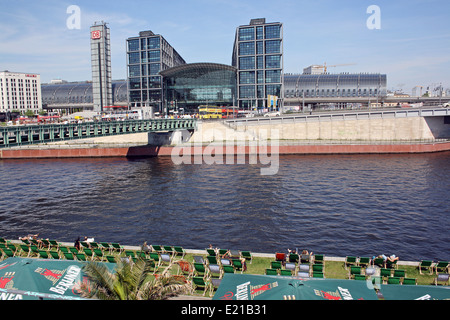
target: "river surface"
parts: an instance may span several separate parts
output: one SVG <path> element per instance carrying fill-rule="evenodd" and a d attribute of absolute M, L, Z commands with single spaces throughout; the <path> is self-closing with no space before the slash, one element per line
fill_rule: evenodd
<path fill-rule="evenodd" d="M 217 247 L 257 252 L 272 253 L 294 247 L 330 256 L 395 254 L 403 260 L 417 261 L 421 259 L 450 260 L 450 152 L 430 154 L 390 155 L 302 155 L 280 156 L 278 173 L 274 175 L 261 175 L 261 164 L 174 164 L 170 157 L 139 159 L 112 158 L 82 159 L 0 160 L 0 235 L 12 240 L 30 233 L 39 233 L 40 237 L 72 242 L 79 236 L 92 236 L 97 241 L 118 242 L 125 245 L 139 245 L 146 241 L 150 244 L 178 245 L 191 249 L 203 249 L 212 244 Z"/>

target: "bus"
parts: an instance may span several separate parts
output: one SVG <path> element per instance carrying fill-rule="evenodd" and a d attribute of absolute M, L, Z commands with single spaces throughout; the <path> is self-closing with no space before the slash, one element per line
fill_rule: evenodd
<path fill-rule="evenodd" d="M 232 118 L 236 118 L 238 114 L 238 109 L 234 107 L 230 107 L 206 106 L 200 106 L 198 107 L 199 111 L 199 118 L 204 119 L 219 119 Z"/>

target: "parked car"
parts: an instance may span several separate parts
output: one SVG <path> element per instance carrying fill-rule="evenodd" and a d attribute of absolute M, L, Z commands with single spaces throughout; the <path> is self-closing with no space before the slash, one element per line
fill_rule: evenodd
<path fill-rule="evenodd" d="M 280 116 L 280 112 L 278 111 L 276 112 L 272 112 L 264 114 L 264 117 L 267 117 Z"/>

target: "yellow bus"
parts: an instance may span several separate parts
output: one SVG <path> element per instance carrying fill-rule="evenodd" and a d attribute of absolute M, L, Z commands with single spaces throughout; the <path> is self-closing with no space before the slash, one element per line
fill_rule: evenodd
<path fill-rule="evenodd" d="M 215 106 L 200 106 L 198 107 L 199 111 L 199 118 L 204 119 L 222 119 L 222 108 Z"/>

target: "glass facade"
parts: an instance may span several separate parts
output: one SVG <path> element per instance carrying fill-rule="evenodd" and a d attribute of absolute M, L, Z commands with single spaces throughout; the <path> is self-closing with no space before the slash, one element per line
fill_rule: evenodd
<path fill-rule="evenodd" d="M 232 60 L 232 65 L 237 68 L 238 106 L 244 109 L 263 109 L 267 108 L 267 95 L 278 95 L 278 106 L 282 105 L 283 95 L 283 40 L 282 31 L 283 27 L 281 23 L 266 23 L 264 19 L 252 19 L 249 25 L 237 27 Z"/>
<path fill-rule="evenodd" d="M 163 111 L 164 99 L 162 89 L 162 78 L 160 71 L 187 63 L 177 52 L 161 35 L 156 35 L 151 31 L 144 31 L 139 33 L 139 37 L 135 37 L 127 39 L 128 84 L 129 101 L 131 106 L 153 106 L 156 111 Z"/>
<path fill-rule="evenodd" d="M 182 109 L 187 113 L 198 112 L 198 105 L 225 106 L 233 106 L 236 95 L 236 68 L 226 65 L 211 63 L 194 63 L 192 64 L 187 64 L 171 68 L 161 72 L 164 80 L 164 94 L 168 109 Z"/>

